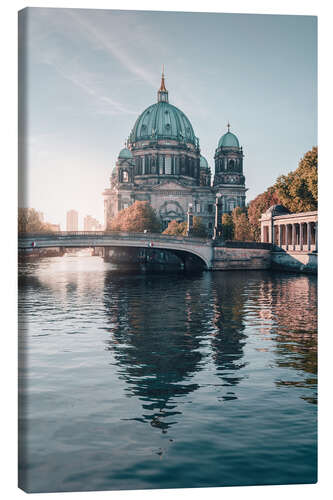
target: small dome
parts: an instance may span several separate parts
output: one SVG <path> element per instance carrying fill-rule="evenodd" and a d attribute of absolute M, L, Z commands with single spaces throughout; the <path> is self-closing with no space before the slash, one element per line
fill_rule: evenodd
<path fill-rule="evenodd" d="M 125 159 L 131 159 L 133 157 L 131 151 L 127 148 L 123 148 L 120 152 L 118 156 L 118 158 Z"/>
<path fill-rule="evenodd" d="M 239 148 L 239 142 L 237 137 L 232 133 L 228 131 L 228 132 L 221 137 L 218 144 L 218 148 L 223 147 L 232 147 Z"/>
<path fill-rule="evenodd" d="M 200 168 L 203 168 L 208 169 L 209 167 L 208 163 L 206 159 L 206 158 L 201 155 L 200 158 Z"/>
<path fill-rule="evenodd" d="M 268 209 L 265 213 L 265 215 L 274 217 L 275 216 L 289 214 L 290 212 L 287 208 L 282 205 L 272 205 L 272 206 L 268 208 Z"/>

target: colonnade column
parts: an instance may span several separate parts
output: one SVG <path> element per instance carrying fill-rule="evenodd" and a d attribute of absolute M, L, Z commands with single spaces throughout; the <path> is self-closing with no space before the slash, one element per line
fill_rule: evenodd
<path fill-rule="evenodd" d="M 281 224 L 279 224 L 278 227 L 278 244 L 281 248 L 282 244 L 282 237 Z"/>
<path fill-rule="evenodd" d="M 315 250 L 317 253 L 318 249 L 318 234 L 317 236 L 318 230 L 318 222 L 315 222 Z"/>
<path fill-rule="evenodd" d="M 311 223 L 309 222 L 307 222 L 307 250 L 310 251 L 311 249 Z"/>
<path fill-rule="evenodd" d="M 292 224 L 292 250 L 295 250 L 296 242 L 296 228 L 295 224 Z"/>
<path fill-rule="evenodd" d="M 299 226 L 299 246 L 301 252 L 303 249 L 303 231 L 304 227 L 303 223 L 300 223 Z"/>

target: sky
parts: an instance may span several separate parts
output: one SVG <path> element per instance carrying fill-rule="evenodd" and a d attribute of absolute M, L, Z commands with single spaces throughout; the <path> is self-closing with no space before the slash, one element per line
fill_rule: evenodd
<path fill-rule="evenodd" d="M 276 178 L 295 169 L 304 153 L 317 144 L 317 18 L 310 16 L 299 16 L 192 13 L 77 9 L 31 8 L 21 12 L 21 27 L 19 35 L 23 49 L 19 75 L 19 93 L 24 97 L 20 117 L 22 135 L 19 139 L 23 154 L 24 173 L 21 177 L 24 192 L 20 197 L 20 206 L 29 206 L 43 212 L 45 219 L 66 229 L 66 211 L 76 209 L 79 213 L 79 228 L 83 228 L 83 217 L 88 214 L 103 222 L 103 190 L 108 187 L 111 170 L 139 114 L 156 101 L 163 63 L 165 67 L 166 85 L 169 92 L 169 102 L 181 109 L 189 118 L 200 141 L 201 150 L 214 173 L 214 153 L 219 139 L 227 130 L 228 121 L 243 147 L 248 202 L 275 182 Z"/>

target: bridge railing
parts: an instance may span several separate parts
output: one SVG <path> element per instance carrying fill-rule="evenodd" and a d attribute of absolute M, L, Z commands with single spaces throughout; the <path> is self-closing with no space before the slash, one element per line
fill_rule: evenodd
<path fill-rule="evenodd" d="M 27 233 L 19 233 L 19 239 L 54 239 L 71 238 L 92 237 L 98 239 L 102 239 L 109 236 L 110 237 L 125 239 L 153 240 L 164 241 L 173 241 L 186 242 L 211 243 L 211 239 L 188 236 L 179 236 L 167 235 L 159 233 L 139 233 L 100 231 L 59 231 L 57 232 L 53 232 L 47 233 L 43 232 Z"/>

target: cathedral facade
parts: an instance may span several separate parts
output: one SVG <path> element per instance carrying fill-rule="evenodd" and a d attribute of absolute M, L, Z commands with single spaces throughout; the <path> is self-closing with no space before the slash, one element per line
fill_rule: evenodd
<path fill-rule="evenodd" d="M 237 206 L 244 207 L 246 195 L 245 178 L 243 174 L 243 151 L 236 136 L 231 132 L 229 123 L 227 132 L 220 138 L 215 153 L 215 173 L 212 183 L 211 170 L 207 161 L 200 153 L 199 141 L 188 118 L 181 110 L 169 103 L 168 91 L 165 86 L 164 74 L 162 74 L 161 86 L 157 94 L 157 102 L 146 108 L 137 119 L 124 148 L 120 152 L 115 166 L 112 171 L 109 187 L 103 192 L 105 228 L 117 213 L 137 201 L 148 201 L 155 210 L 161 221 L 164 230 L 173 219 L 179 222 L 185 221 L 189 210 L 196 216 L 200 218 L 207 228 L 208 233 L 212 234 L 214 226 L 216 196 L 220 197 L 222 205 L 222 213 L 230 213 Z"/>

